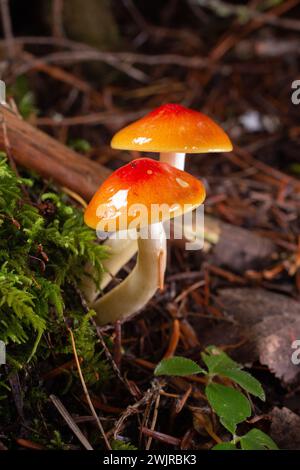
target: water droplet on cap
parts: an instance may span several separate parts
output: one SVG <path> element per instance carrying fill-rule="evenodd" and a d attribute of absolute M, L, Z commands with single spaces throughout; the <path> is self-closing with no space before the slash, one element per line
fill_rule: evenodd
<path fill-rule="evenodd" d="M 189 183 L 188 183 L 182 179 L 180 178 L 176 178 L 176 182 L 183 188 L 185 188 L 189 187 Z"/>

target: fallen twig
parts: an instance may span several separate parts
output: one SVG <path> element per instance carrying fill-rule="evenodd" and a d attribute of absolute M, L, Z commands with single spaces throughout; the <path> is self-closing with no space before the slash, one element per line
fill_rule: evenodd
<path fill-rule="evenodd" d="M 77 352 L 76 347 L 74 336 L 72 330 L 69 328 L 67 328 L 71 338 L 71 341 L 74 355 L 80 379 L 82 386 L 86 399 L 87 402 L 99 428 L 103 438 L 106 446 L 108 450 L 111 450 L 111 447 L 104 430 L 100 420 L 96 412 L 89 394 L 82 372 Z"/>
<path fill-rule="evenodd" d="M 59 398 L 52 394 L 50 398 L 52 402 L 66 422 L 69 427 L 73 432 L 81 443 L 85 448 L 87 450 L 93 450 L 93 448 L 88 441 L 77 425 L 74 421 L 72 417 L 59 399 Z"/>

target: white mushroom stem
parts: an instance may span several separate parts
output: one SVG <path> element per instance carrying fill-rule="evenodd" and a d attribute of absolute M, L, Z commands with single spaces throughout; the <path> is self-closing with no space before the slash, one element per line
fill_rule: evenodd
<path fill-rule="evenodd" d="M 166 152 L 162 152 L 161 154 L 160 152 L 160 162 L 168 163 L 170 165 L 178 169 L 183 170 L 184 170 L 185 164 L 185 153 Z"/>
<path fill-rule="evenodd" d="M 104 246 L 109 247 L 109 258 L 103 261 L 102 264 L 105 272 L 102 277 L 100 285 L 101 290 L 105 289 L 105 288 L 111 281 L 123 266 L 127 264 L 130 260 L 136 253 L 138 248 L 138 244 L 136 239 L 129 238 L 123 239 L 116 239 L 110 237 L 105 241 Z"/>
<path fill-rule="evenodd" d="M 97 313 L 96 321 L 98 325 L 102 325 L 115 322 L 118 320 L 123 320 L 134 314 L 143 308 L 153 296 L 162 282 L 164 275 L 166 264 L 166 238 L 164 229 L 161 223 L 157 223 L 147 227 L 151 232 L 148 239 L 138 237 L 138 256 L 136 264 L 133 270 L 123 282 L 104 295 L 91 306 Z"/>

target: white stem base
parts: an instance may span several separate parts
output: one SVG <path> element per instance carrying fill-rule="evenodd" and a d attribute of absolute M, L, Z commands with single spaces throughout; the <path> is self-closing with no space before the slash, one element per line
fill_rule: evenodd
<path fill-rule="evenodd" d="M 102 325 L 125 319 L 142 309 L 154 295 L 158 288 L 166 266 L 166 239 L 164 230 L 162 224 L 158 223 L 149 227 L 152 231 L 152 238 L 146 239 L 138 238 L 138 256 L 136 265 L 132 271 L 123 282 L 95 302 L 92 307 L 97 313 L 96 321 L 98 325 Z"/>

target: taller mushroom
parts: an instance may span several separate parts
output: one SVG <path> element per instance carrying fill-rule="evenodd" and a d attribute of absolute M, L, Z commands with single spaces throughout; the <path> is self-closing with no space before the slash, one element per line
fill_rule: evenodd
<path fill-rule="evenodd" d="M 179 169 L 184 169 L 186 153 L 190 153 L 227 152 L 232 150 L 232 145 L 229 138 L 222 128 L 206 115 L 200 112 L 190 109 L 178 104 L 165 104 L 155 109 L 140 119 L 134 122 L 117 132 L 114 136 L 111 142 L 112 148 L 116 149 L 160 153 L 160 161 L 165 162 Z"/>

